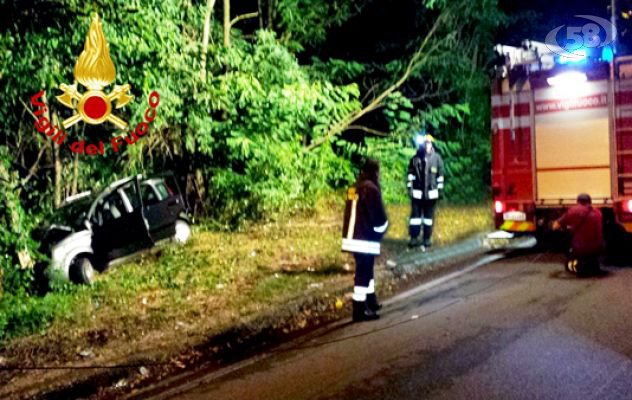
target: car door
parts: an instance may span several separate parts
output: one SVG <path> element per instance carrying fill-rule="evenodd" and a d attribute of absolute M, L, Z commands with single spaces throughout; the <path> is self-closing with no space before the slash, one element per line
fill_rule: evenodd
<path fill-rule="evenodd" d="M 180 214 L 184 209 L 183 200 L 177 188 L 165 178 L 154 178 L 142 182 L 141 187 L 141 192 L 146 216 L 149 226 L 150 235 L 155 241 L 168 238 L 175 236 L 175 223 Z"/>
<path fill-rule="evenodd" d="M 110 261 L 127 255 L 143 248 L 151 246 L 152 242 L 149 236 L 147 226 L 143 214 L 142 204 L 140 200 L 137 181 L 135 179 L 117 188 L 98 200 L 90 221 L 92 226 L 92 246 L 98 260 L 105 265 Z"/>

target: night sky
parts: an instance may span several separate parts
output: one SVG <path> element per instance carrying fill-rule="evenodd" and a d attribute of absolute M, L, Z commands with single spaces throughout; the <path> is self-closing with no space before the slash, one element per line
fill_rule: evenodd
<path fill-rule="evenodd" d="M 529 39 L 544 42 L 547 33 L 560 25 L 581 26 L 590 21 L 582 18 L 576 18 L 572 16 L 584 14 L 598 16 L 610 20 L 610 0 L 582 0 L 578 1 L 550 0 L 500 0 L 500 7 L 515 20 L 510 26 L 498 32 L 497 43 L 516 46 L 520 44 L 522 40 Z M 632 18 L 626 20 L 621 17 L 621 12 L 632 10 L 632 0 L 616 0 L 619 18 L 617 19 L 618 39 L 621 43 L 620 53 L 631 47 L 632 39 Z"/>
<path fill-rule="evenodd" d="M 301 55 L 307 62 L 313 54 L 323 58 L 353 59 L 363 62 L 387 62 L 401 56 L 410 40 L 428 29 L 418 17 L 419 10 L 423 8 L 423 0 L 363 0 L 364 5 L 362 12 L 352 17 L 340 27 L 332 26 L 326 41 L 307 48 Z M 574 15 L 593 15 L 610 20 L 611 14 L 610 8 L 611 0 L 499 0 L 499 6 L 510 18 L 511 24 L 498 30 L 495 43 L 517 46 L 526 39 L 544 42 L 547 33 L 561 25 L 582 26 L 591 21 L 581 18 L 573 18 Z M 621 12 L 632 11 L 632 0 L 615 0 L 619 12 L 617 22 L 619 55 L 632 54 L 632 16 L 627 20 L 621 17 Z M 233 12 L 237 14 L 254 11 L 253 1 L 235 2 Z M 258 28 L 258 20 L 254 19 L 241 23 L 240 28 L 253 31 Z"/>
<path fill-rule="evenodd" d="M 416 11 L 421 7 L 420 0 L 382 0 L 380 1 L 367 1 L 362 13 L 352 18 L 341 27 L 332 29 L 327 42 L 309 51 L 325 58 L 329 57 L 367 61 L 389 61 L 402 53 L 402 44 L 426 29 L 415 21 Z M 593 15 L 610 20 L 610 8 L 611 0 L 499 0 L 499 6 L 510 18 L 513 23 L 497 32 L 496 43 L 517 46 L 526 39 L 544 42 L 547 33 L 560 25 L 582 26 L 591 21 L 581 18 L 574 18 L 573 15 Z M 620 54 L 627 48 L 632 48 L 628 43 L 632 44 L 632 17 L 627 20 L 619 17 L 617 23 L 619 32 L 618 39 L 623 45 L 620 49 Z M 632 0 L 616 0 L 619 12 L 632 10 Z M 380 26 L 383 29 L 372 29 Z M 388 27 L 398 27 L 389 30 Z"/>

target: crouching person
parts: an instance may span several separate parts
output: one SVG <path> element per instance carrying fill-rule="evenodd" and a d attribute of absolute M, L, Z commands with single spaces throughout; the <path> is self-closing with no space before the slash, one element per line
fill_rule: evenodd
<path fill-rule="evenodd" d="M 553 229 L 567 229 L 571 235 L 571 245 L 567 256 L 566 269 L 577 274 L 579 276 L 586 276 L 596 274 L 600 271 L 599 257 L 603 249 L 602 219 L 602 215 L 600 211 L 592 207 L 590 195 L 586 194 L 580 194 L 577 199 L 578 204 L 570 209 L 559 219 L 553 222 Z"/>
<path fill-rule="evenodd" d="M 343 228 L 342 250 L 353 253 L 356 265 L 354 282 L 353 305 L 353 321 L 360 321 L 379 319 L 377 312 L 381 306 L 378 302 L 375 294 L 374 273 L 374 266 L 375 256 L 380 254 L 380 243 L 388 225 L 379 185 L 379 165 L 376 160 L 368 159 L 364 165 L 356 183 L 348 189 L 347 194 Z"/>

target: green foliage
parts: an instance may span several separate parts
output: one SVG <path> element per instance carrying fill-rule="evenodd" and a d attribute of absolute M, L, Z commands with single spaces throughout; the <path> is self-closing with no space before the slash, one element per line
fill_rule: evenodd
<path fill-rule="evenodd" d="M 37 245 L 30 236 L 30 232 L 35 223 L 34 218 L 28 214 L 22 205 L 20 180 L 15 172 L 10 172 L 12 167 L 10 162 L 11 158 L 5 146 L 0 146 L 0 284 L 0 297 L 5 293 L 12 294 L 23 293 L 33 279 L 32 267 L 38 257 Z"/>
<path fill-rule="evenodd" d="M 488 189 L 480 175 L 485 173 L 483 164 L 475 162 L 476 154 L 465 149 L 461 143 L 437 140 L 435 144 L 437 150 L 444 160 L 445 168 L 445 188 L 443 199 L 452 204 L 477 204 L 486 199 L 488 195 Z M 381 185 L 384 201 L 388 203 L 401 204 L 409 201 L 406 185 L 406 177 L 408 165 L 415 152 L 411 139 L 387 140 L 379 139 L 368 139 L 365 154 L 379 160 L 381 165 Z"/>
<path fill-rule="evenodd" d="M 366 149 L 360 149 L 364 153 L 381 161 L 382 188 L 386 202 L 400 203 L 408 201 L 406 186 L 406 174 L 409 161 L 415 153 L 413 142 L 414 134 L 422 129 L 432 134 L 436 140 L 435 147 L 444 160 L 446 179 L 444 197 L 448 202 L 458 204 L 476 204 L 486 198 L 488 191 L 484 177 L 488 173 L 484 155 L 487 150 L 484 143 L 475 143 L 470 136 L 461 134 L 464 122 L 470 113 L 469 104 L 443 104 L 438 107 L 416 112 L 413 118 L 406 110 L 412 110 L 406 99 L 399 92 L 395 92 L 384 111 L 393 134 L 387 140 L 372 138 L 366 140 Z M 473 146 L 467 147 L 470 142 Z"/>
<path fill-rule="evenodd" d="M 464 144 L 457 142 L 447 142 L 437 141 L 436 146 L 438 151 L 442 156 L 444 160 L 446 173 L 445 190 L 445 198 L 450 202 L 456 204 L 478 204 L 487 199 L 489 195 L 489 191 L 485 181 L 484 176 L 489 173 L 486 164 L 480 161 L 479 148 L 464 148 Z"/>
<path fill-rule="evenodd" d="M 66 293 L 52 293 L 42 297 L 9 294 L 5 293 L 0 299 L 0 341 L 43 331 L 54 319 L 68 315 L 72 312 L 73 296 Z"/>
<path fill-rule="evenodd" d="M 279 27 L 284 33 L 284 42 L 294 49 L 302 50 L 305 45 L 317 45 L 323 42 L 327 37 L 328 31 L 333 27 L 339 26 L 353 15 L 359 12 L 363 6 L 356 1 L 350 0 L 282 0 L 278 2 Z"/>
<path fill-rule="evenodd" d="M 412 116 L 415 112 L 413 103 L 399 91 L 394 91 L 386 100 L 385 107 L 383 113 L 386 120 L 389 126 L 389 131 L 396 135 L 404 135 L 411 130 L 411 125 L 420 125 L 420 122 L 413 121 Z"/>
<path fill-rule="evenodd" d="M 312 64 L 308 67 L 312 76 L 319 79 L 327 79 L 340 84 L 347 82 L 351 82 L 359 80 L 368 70 L 367 65 L 354 61 L 348 61 L 337 59 L 331 59 L 324 61 L 316 57 L 312 57 Z"/>
<path fill-rule="evenodd" d="M 232 224 L 247 217 L 258 218 L 277 211 L 289 210 L 300 204 L 311 204 L 330 183 L 340 179 L 338 168 L 341 161 L 329 148 L 324 147 L 316 152 L 303 152 L 303 146 L 323 134 L 332 123 L 359 108 L 358 89 L 355 84 L 340 86 L 310 77 L 298 63 L 295 57 L 279 44 L 270 32 L 260 31 L 254 44 L 240 43 L 225 51 L 212 52 L 217 56 L 210 60 L 210 74 L 209 86 L 212 94 L 211 115 L 199 115 L 199 123 L 206 127 L 191 132 L 190 149 L 212 161 L 212 167 L 206 169 L 210 182 L 209 210 L 215 210 L 214 216 L 228 218 Z M 222 69 L 227 69 L 230 73 L 219 75 Z"/>
<path fill-rule="evenodd" d="M 488 69 L 493 60 L 494 31 L 508 20 L 498 9 L 496 0 L 477 0 L 452 2 L 438 1 L 425 1 L 424 26 L 428 26 L 434 21 L 428 16 L 438 12 L 447 16 L 427 45 L 433 50 L 413 69 L 407 83 L 384 102 L 383 114 L 391 134 L 395 136 L 383 144 L 377 141 L 369 146 L 375 152 L 387 152 L 385 163 L 401 171 L 405 171 L 404 157 L 385 149 L 399 146 L 419 130 L 427 130 L 440 140 L 436 145 L 446 164 L 446 198 L 452 202 L 476 202 L 486 198 L 488 191 L 490 151 L 489 121 L 490 117 L 489 84 Z M 403 74 L 408 65 L 409 58 L 405 57 L 372 67 L 376 73 L 394 77 L 390 81 L 386 80 L 382 85 L 387 85 Z M 412 39 L 410 44 L 413 49 L 418 46 L 420 39 Z M 401 189 L 402 182 L 397 181 L 396 188 Z"/>
<path fill-rule="evenodd" d="M 116 113 L 131 124 L 142 119 L 149 92 L 154 89 L 160 93 L 161 102 L 150 132 L 137 144 L 109 157 L 80 158 L 79 190 L 108 182 L 116 177 L 143 171 L 161 170 L 162 165 L 183 160 L 189 164 L 184 173 L 198 169 L 204 172 L 207 215 L 218 216 L 226 210 L 226 220 L 255 218 L 269 212 L 288 209 L 305 200 L 309 203 L 328 182 L 336 181 L 340 160 L 328 149 L 311 154 L 302 152 L 302 146 L 324 132 L 331 123 L 359 108 L 357 84 L 335 85 L 325 77 L 313 78 L 290 51 L 276 40 L 273 33 L 260 30 L 254 43 L 237 39 L 229 49 L 211 39 L 205 55 L 200 45 L 204 5 L 183 5 L 178 1 L 117 1 L 89 6 L 74 0 L 59 0 L 53 13 L 39 25 L 26 17 L 0 35 L 0 69 L 2 76 L 0 117 L 18 133 L 12 138 L 17 146 L 34 124 L 20 103 L 42 89 L 47 89 L 49 110 L 64 119 L 70 112 L 51 99 L 61 82 L 72 82 L 72 67 L 83 45 L 92 13 L 98 11 L 117 71 L 117 83 L 130 83 L 138 99 Z M 289 27 L 292 12 L 302 4 L 285 2 L 278 7 Z M 323 4 L 326 13 L 345 14 L 349 6 Z M 27 145 L 31 152 L 37 152 L 45 141 L 29 139 Z M 68 169 L 74 157 L 65 147 L 60 153 Z M 115 133 L 105 125 L 107 131 L 98 133 L 106 142 Z M 320 174 L 305 173 L 315 165 L 322 167 Z M 87 141 L 94 140 L 93 132 L 89 132 Z M 201 71 L 204 56 L 207 60 L 205 69 Z M 213 24 L 212 32 L 218 32 L 220 28 Z M 147 21 L 157 29 L 148 29 Z"/>
<path fill-rule="evenodd" d="M 416 151 L 412 145 L 412 141 L 403 138 L 393 140 L 371 139 L 367 140 L 366 154 L 371 157 L 377 159 L 380 163 L 380 182 L 383 198 L 386 203 L 399 204 L 404 203 L 408 201 L 408 195 L 406 185 L 408 163 L 414 155 Z"/>

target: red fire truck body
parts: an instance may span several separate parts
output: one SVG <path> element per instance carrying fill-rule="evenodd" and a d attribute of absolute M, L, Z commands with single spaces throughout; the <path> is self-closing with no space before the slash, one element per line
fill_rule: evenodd
<path fill-rule="evenodd" d="M 509 232 L 536 232 L 546 231 L 550 221 L 575 204 L 578 193 L 591 194 L 594 206 L 602 209 L 607 223 L 632 233 L 632 60 L 628 58 L 615 59 L 611 62 L 587 62 L 580 66 L 554 66 L 548 69 L 535 68 L 531 65 L 519 65 L 505 70 L 505 75 L 494 80 L 491 100 L 492 110 L 492 168 L 491 175 L 496 227 Z"/>

